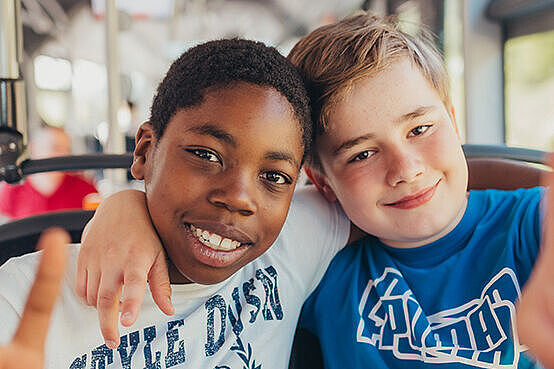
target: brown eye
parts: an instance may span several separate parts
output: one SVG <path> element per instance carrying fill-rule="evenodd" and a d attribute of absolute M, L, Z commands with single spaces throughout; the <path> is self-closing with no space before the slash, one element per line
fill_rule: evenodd
<path fill-rule="evenodd" d="M 362 161 L 367 159 L 372 156 L 376 152 L 373 150 L 366 150 L 358 154 L 348 161 L 351 162 Z"/>
<path fill-rule="evenodd" d="M 270 171 L 262 173 L 261 177 L 266 180 L 275 184 L 290 184 L 293 182 L 286 176 L 278 172 L 273 171 Z"/>
<path fill-rule="evenodd" d="M 194 155 L 201 159 L 212 162 L 220 162 L 220 161 L 217 155 L 210 151 L 205 149 L 188 149 L 185 151 L 189 152 Z"/>

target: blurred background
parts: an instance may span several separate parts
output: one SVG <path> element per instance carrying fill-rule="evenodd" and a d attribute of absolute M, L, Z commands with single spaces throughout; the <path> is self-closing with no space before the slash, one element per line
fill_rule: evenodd
<path fill-rule="evenodd" d="M 25 82 L 28 133 L 30 138 L 44 125 L 64 128 L 71 138 L 73 154 L 100 152 L 119 153 L 133 150 L 135 129 L 149 116 L 149 108 L 155 89 L 171 62 L 184 51 L 197 43 L 216 38 L 237 36 L 261 41 L 278 48 L 285 56 L 298 39 L 318 26 L 337 20 L 359 9 L 398 15 L 409 32 L 417 33 L 423 25 L 435 32 L 437 44 L 444 54 L 451 81 L 451 95 L 465 142 L 479 144 L 500 144 L 554 151 L 554 0 L 204 0 L 21 0 L 23 54 L 20 73 Z M 103 196 L 131 184 L 125 181 L 103 181 L 102 172 L 89 173 Z"/>

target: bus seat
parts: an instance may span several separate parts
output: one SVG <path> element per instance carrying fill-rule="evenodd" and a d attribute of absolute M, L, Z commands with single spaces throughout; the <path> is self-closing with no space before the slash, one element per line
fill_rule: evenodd
<path fill-rule="evenodd" d="M 81 233 L 84 227 L 94 214 L 94 210 L 70 210 L 47 213 L 24 218 L 4 224 L 0 226 L 0 265 L 10 258 L 35 251 L 37 242 L 40 235 L 46 228 L 58 226 L 65 229 L 71 235 L 71 242 L 80 242 Z"/>

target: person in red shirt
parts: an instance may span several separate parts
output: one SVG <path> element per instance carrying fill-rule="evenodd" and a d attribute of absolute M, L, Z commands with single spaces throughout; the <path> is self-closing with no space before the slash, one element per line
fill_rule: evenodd
<path fill-rule="evenodd" d="M 51 211 L 73 209 L 79 209 L 83 207 L 83 199 L 88 194 L 97 192 L 96 188 L 90 183 L 76 175 L 62 172 L 47 172 L 28 176 L 23 184 L 17 185 L 9 185 L 5 183 L 0 183 L 0 214 L 4 217 L 10 219 L 16 219 Z M 49 126 L 44 126 L 31 139 L 29 146 L 31 158 L 35 159 L 71 155 L 71 139 L 63 129 Z"/>

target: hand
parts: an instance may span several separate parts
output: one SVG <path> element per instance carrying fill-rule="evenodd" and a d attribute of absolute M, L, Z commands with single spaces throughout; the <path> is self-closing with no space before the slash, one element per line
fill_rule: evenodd
<path fill-rule="evenodd" d="M 539 257 L 534 267 L 530 278 L 523 289 L 521 298 L 517 307 L 517 333 L 521 344 L 528 346 L 535 357 L 547 368 L 554 368 L 554 350 L 552 344 L 554 340 L 554 221 L 554 171 L 545 175 L 545 185 L 549 187 L 544 204 L 546 212 L 543 229 L 543 240 Z M 554 169 L 554 154 L 550 154 L 547 163 L 550 167 Z"/>
<path fill-rule="evenodd" d="M 121 325 L 130 327 L 135 321 L 143 301 L 147 280 L 150 287 L 154 301 L 165 314 L 172 315 L 174 311 L 170 298 L 171 292 L 165 253 L 152 223 L 146 206 L 144 192 L 129 190 L 117 193 L 104 200 L 98 208 L 94 217 L 87 226 L 83 235 L 82 244 L 78 259 L 75 291 L 88 305 L 97 307 L 101 331 L 107 346 L 112 349 L 119 346 L 120 338 L 118 327 L 118 315 L 121 310 Z M 120 295 L 124 284 L 123 296 Z"/>
<path fill-rule="evenodd" d="M 47 334 L 51 313 L 60 290 L 61 283 L 64 274 L 66 261 L 66 244 L 70 242 L 69 234 L 60 229 L 51 229 L 44 232 L 39 241 L 38 248 L 44 250 L 33 285 L 29 294 L 19 326 L 11 342 L 7 345 L 0 348 L 0 369 L 12 369 L 16 368 L 31 369 L 39 369 L 43 367 L 44 355 L 44 346 Z"/>

